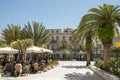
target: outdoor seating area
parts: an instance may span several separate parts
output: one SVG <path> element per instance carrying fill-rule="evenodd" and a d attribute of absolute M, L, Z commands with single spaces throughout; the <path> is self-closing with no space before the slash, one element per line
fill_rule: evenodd
<path fill-rule="evenodd" d="M 7 77 L 16 76 L 17 77 L 18 76 L 22 76 L 30 74 L 34 74 L 43 71 L 41 72 L 46 72 L 46 71 L 54 68 L 58 63 L 58 61 L 54 60 L 39 60 L 33 61 L 35 60 L 27 61 L 22 61 L 18 60 L 20 61 L 15 61 L 5 62 L 1 62 L 1 70 L 0 68 L 1 72 L 1 76 Z"/>
<path fill-rule="evenodd" d="M 23 57 L 23 55 L 19 53 L 19 51 L 10 47 L 0 48 L 0 72 L 1 76 L 7 77 L 16 76 L 16 77 L 19 76 L 24 76 L 26 73 L 26 75 L 30 74 L 34 74 L 42 71 L 45 72 L 48 70 L 49 70 L 55 67 L 58 63 L 58 61 L 57 60 L 53 60 L 46 57 L 49 57 L 42 54 L 47 54 L 54 53 L 50 50 L 46 49 L 33 46 L 29 48 L 26 51 L 26 57 L 25 59 L 21 58 Z"/>

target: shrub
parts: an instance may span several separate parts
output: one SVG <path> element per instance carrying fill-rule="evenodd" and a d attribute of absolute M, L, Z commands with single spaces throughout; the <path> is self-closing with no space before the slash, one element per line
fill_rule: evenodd
<path fill-rule="evenodd" d="M 116 75 L 120 76 L 120 58 L 111 58 L 108 63 L 111 71 L 113 73 Z"/>
<path fill-rule="evenodd" d="M 103 60 L 102 60 L 98 58 L 95 60 L 95 64 L 94 65 L 99 68 L 102 68 L 103 64 Z"/>

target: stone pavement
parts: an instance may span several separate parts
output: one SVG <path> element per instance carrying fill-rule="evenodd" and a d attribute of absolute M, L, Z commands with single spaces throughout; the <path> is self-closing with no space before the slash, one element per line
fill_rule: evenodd
<path fill-rule="evenodd" d="M 1 77 L 0 80 L 104 80 L 100 78 L 102 77 L 100 77 L 88 68 L 86 67 L 85 66 L 86 62 L 78 61 L 59 61 L 59 65 L 53 69 L 46 71 L 48 72 L 43 72 L 35 74 L 30 74 L 29 76 L 21 77 Z"/>

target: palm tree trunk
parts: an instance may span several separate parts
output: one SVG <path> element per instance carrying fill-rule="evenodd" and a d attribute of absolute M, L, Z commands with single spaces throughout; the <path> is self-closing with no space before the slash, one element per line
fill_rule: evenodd
<path fill-rule="evenodd" d="M 90 56 L 91 52 L 91 49 L 87 49 L 87 61 L 86 66 L 89 66 L 91 63 L 91 54 Z"/>
<path fill-rule="evenodd" d="M 112 41 L 108 42 L 101 42 L 103 43 L 104 53 L 104 61 L 103 68 L 107 70 L 109 70 L 108 63 L 108 62 L 110 58 L 110 50 L 112 42 Z"/>
<path fill-rule="evenodd" d="M 92 60 L 90 60 L 91 56 L 90 58 L 92 44 L 92 39 L 91 35 L 88 35 L 86 38 L 86 44 L 87 56 L 87 61 L 86 66 L 90 65 L 90 61 Z"/>

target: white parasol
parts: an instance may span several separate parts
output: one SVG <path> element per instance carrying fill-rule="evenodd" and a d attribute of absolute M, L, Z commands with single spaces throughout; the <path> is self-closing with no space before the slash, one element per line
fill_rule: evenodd
<path fill-rule="evenodd" d="M 43 52 L 53 53 L 53 51 L 48 49 L 38 47 L 34 46 L 33 46 L 31 47 L 30 47 L 26 49 L 26 53 L 45 53 Z"/>
<path fill-rule="evenodd" d="M 54 53 L 53 52 L 53 51 L 49 49 L 42 48 L 42 52 Z"/>
<path fill-rule="evenodd" d="M 11 53 L 18 53 L 18 50 L 14 49 L 10 47 L 3 47 L 5 48 L 0 48 L 0 53 L 5 53 L 3 54 L 8 53 L 9 55 L 9 53 L 13 54 Z"/>
<path fill-rule="evenodd" d="M 26 53 L 42 53 L 42 48 L 36 47 L 37 46 L 34 46 L 30 47 L 26 49 Z"/>

